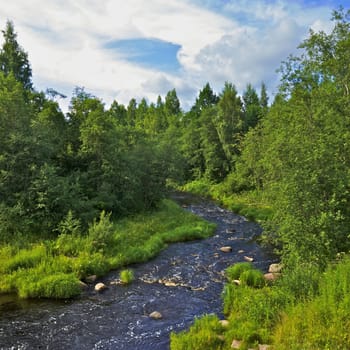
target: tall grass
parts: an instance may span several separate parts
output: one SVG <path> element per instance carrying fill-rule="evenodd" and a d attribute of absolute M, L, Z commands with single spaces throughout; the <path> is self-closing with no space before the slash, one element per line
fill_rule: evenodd
<path fill-rule="evenodd" d="M 350 348 L 350 256 L 341 261 L 330 265 L 325 272 L 320 271 L 311 263 L 306 263 L 296 267 L 295 271 L 284 271 L 284 276 L 276 283 L 271 286 L 264 286 L 260 288 L 252 288 L 247 285 L 236 285 L 230 282 L 226 284 L 223 294 L 223 311 L 229 322 L 229 327 L 220 332 L 207 322 L 199 320 L 186 332 L 171 336 L 171 349 L 192 349 L 191 338 L 193 342 L 193 348 L 196 348 L 200 334 L 210 334 L 212 340 L 218 335 L 224 343 L 220 345 L 207 343 L 206 349 L 229 349 L 234 338 L 242 341 L 241 349 L 256 348 L 258 344 L 267 343 L 275 350 L 295 350 L 336 349 L 343 350 Z M 240 278 L 254 270 L 249 266 L 237 264 L 226 271 L 229 280 Z"/>
<path fill-rule="evenodd" d="M 86 234 L 80 233 L 79 226 L 70 213 L 61 225 L 63 231 L 55 240 L 39 240 L 35 243 L 22 241 L 20 247 L 16 242 L 0 247 L 0 293 L 16 293 L 23 298 L 45 297 L 50 298 L 68 298 L 78 295 L 80 291 L 80 280 L 89 275 L 101 276 L 112 269 L 123 268 L 129 264 L 146 261 L 156 255 L 170 243 L 174 242 L 207 237 L 212 234 L 215 226 L 182 209 L 172 201 L 164 200 L 160 209 L 154 212 L 142 214 L 112 223 L 108 214 L 102 212 L 99 218 L 91 224 Z"/>
<path fill-rule="evenodd" d="M 260 191 L 246 191 L 234 192 L 231 188 L 229 178 L 228 180 L 218 184 L 214 184 L 205 179 L 201 179 L 190 182 L 181 187 L 182 190 L 206 197 L 209 197 L 217 201 L 234 212 L 240 214 L 253 221 L 266 221 L 272 214 L 272 210 L 270 205 L 265 197 L 264 193 Z"/>

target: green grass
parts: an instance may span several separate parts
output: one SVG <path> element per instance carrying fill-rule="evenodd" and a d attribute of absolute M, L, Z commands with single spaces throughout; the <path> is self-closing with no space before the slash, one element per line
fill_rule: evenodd
<path fill-rule="evenodd" d="M 67 298 L 77 296 L 80 292 L 80 280 L 87 276 L 92 275 L 102 276 L 112 269 L 121 269 L 130 264 L 146 261 L 155 256 L 170 243 L 208 237 L 213 233 L 215 226 L 182 209 L 172 201 L 164 200 L 159 210 L 149 213 L 142 214 L 115 222 L 111 222 L 109 215 L 102 212 L 100 218 L 91 224 L 86 234 L 81 234 L 77 232 L 67 233 L 67 229 L 54 240 L 39 240 L 35 243 L 23 241 L 19 244 L 15 242 L 0 247 L 0 293 L 15 293 L 24 298 Z"/>
<path fill-rule="evenodd" d="M 348 349 L 350 342 L 350 257 L 346 257 L 342 260 L 330 265 L 325 272 L 319 270 L 311 263 L 302 264 L 293 271 L 286 270 L 281 279 L 271 286 L 265 285 L 258 288 L 243 284 L 239 286 L 230 282 L 226 284 L 223 293 L 223 311 L 229 322 L 229 327 L 220 330 L 214 321 L 216 317 L 210 316 L 209 321 L 205 318 L 197 320 L 189 330 L 171 336 L 171 349 L 200 349 L 200 345 L 207 350 L 224 349 L 230 349 L 233 339 L 241 340 L 242 344 L 241 349 L 257 348 L 258 344 L 270 344 L 272 350 L 281 350 Z M 238 264 L 227 269 L 226 274 L 229 282 L 255 270 L 247 265 Z M 201 334 L 207 338 L 207 347 L 200 342 Z"/>
<path fill-rule="evenodd" d="M 128 269 L 125 269 L 120 272 L 120 279 L 123 284 L 130 284 L 134 279 L 134 274 L 132 270 Z"/>
<path fill-rule="evenodd" d="M 267 220 L 272 214 L 272 210 L 270 205 L 262 192 L 256 191 L 244 191 L 236 193 L 230 190 L 229 185 L 225 181 L 218 184 L 213 184 L 205 179 L 192 181 L 181 187 L 182 190 L 206 197 L 212 198 L 234 212 L 244 216 L 250 220 L 259 222 Z"/>

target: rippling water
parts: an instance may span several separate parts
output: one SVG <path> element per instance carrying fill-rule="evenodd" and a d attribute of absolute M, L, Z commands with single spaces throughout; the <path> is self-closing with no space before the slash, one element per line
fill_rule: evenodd
<path fill-rule="evenodd" d="M 255 238 L 261 234 L 261 228 L 256 224 L 248 221 L 244 218 L 209 202 L 187 195 L 177 195 L 175 199 L 192 212 L 218 225 L 214 236 L 204 240 L 171 245 L 150 262 L 132 266 L 135 274 L 135 281 L 129 286 L 114 285 L 113 281 L 119 277 L 119 272 L 112 272 L 100 281 L 109 286 L 107 290 L 100 294 L 94 292 L 92 284 L 86 293 L 78 299 L 63 302 L 19 300 L 12 296 L 0 296 L 0 349 L 121 349 L 164 350 L 169 349 L 169 334 L 173 331 L 177 332 L 189 327 L 195 318 L 207 313 L 221 314 L 222 305 L 220 297 L 224 283 L 223 270 L 234 262 L 244 261 L 244 256 L 253 257 L 255 266 L 265 271 L 273 259 L 272 255 L 262 249 L 256 242 Z M 154 311 L 160 312 L 164 318 L 158 320 L 150 319 L 149 314 Z M 218 249 L 223 246 L 232 246 L 232 253 L 223 253 Z"/>

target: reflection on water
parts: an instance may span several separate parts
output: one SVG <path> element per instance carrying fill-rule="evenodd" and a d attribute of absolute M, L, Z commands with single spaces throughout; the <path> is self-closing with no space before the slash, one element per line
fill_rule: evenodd
<path fill-rule="evenodd" d="M 0 296 L 0 349 L 156 349 L 163 350 L 169 348 L 169 332 L 183 330 L 193 322 L 194 318 L 207 313 L 215 313 L 220 315 L 222 306 L 220 296 L 224 284 L 223 269 L 236 262 L 243 261 L 245 255 L 254 257 L 254 264 L 265 271 L 272 258 L 270 254 L 257 245 L 254 238 L 261 233 L 261 227 L 214 204 L 189 195 L 177 194 L 175 199 L 192 212 L 216 223 L 218 227 L 213 237 L 204 240 L 171 245 L 156 258 L 147 263 L 132 266 L 136 279 L 130 286 L 114 285 L 113 281 L 118 278 L 118 272 L 113 272 L 101 280 L 109 287 L 105 292 L 98 294 L 93 290 L 93 284 L 79 299 L 68 301 L 54 302 L 46 300 L 32 301 L 18 299 L 12 296 Z M 159 320 L 152 319 L 148 315 L 154 311 L 160 312 L 163 317 Z M 232 253 L 222 253 L 219 248 L 228 245 L 232 247 Z"/>

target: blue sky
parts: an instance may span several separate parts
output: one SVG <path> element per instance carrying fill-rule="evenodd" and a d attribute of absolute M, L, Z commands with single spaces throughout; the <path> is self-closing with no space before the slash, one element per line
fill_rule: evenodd
<path fill-rule="evenodd" d="M 241 94 L 249 82 L 258 89 L 264 80 L 272 99 L 279 81 L 276 71 L 282 61 L 292 53 L 297 53 L 297 45 L 308 36 L 309 29 L 329 31 L 333 27 L 330 19 L 332 11 L 341 5 L 345 8 L 350 8 L 350 0 L 308 0 L 167 0 L 127 0 L 34 0 L 30 1 L 12 0 L 3 3 L 0 8 L 0 27 L 4 28 L 7 18 L 14 22 L 20 44 L 28 52 L 33 71 L 34 85 L 39 90 L 52 88 L 68 96 L 66 100 L 60 101 L 63 111 L 67 110 L 71 94 L 76 86 L 84 87 L 89 92 L 101 98 L 108 106 L 114 99 L 126 105 L 133 96 L 139 101 L 144 97 L 154 103 L 160 94 L 163 98 L 169 90 L 175 88 L 185 111 L 193 104 L 199 90 L 208 82 L 218 94 L 226 81 L 234 83 Z"/>

